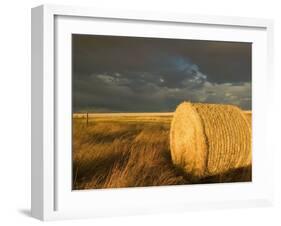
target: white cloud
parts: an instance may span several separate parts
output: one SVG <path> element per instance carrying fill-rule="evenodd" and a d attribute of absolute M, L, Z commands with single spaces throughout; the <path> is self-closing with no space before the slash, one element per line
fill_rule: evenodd
<path fill-rule="evenodd" d="M 98 74 L 96 77 L 106 83 L 111 83 L 115 81 L 117 81 L 115 80 L 117 79 L 112 76 L 105 74 Z"/>

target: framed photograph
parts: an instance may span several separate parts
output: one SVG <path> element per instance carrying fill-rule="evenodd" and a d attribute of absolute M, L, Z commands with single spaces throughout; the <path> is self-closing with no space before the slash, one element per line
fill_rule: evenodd
<path fill-rule="evenodd" d="M 200 16 L 185 14 L 122 11 L 46 5 L 32 8 L 32 216 L 44 220 L 168 212 L 215 208 L 249 207 L 271 205 L 273 200 L 272 167 L 272 153 L 266 140 L 266 121 L 268 114 L 268 101 L 271 97 L 273 36 L 273 21 L 263 19 L 213 16 Z"/>

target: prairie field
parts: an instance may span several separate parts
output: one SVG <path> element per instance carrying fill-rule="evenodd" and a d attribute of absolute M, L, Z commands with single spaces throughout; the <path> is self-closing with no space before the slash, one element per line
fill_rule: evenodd
<path fill-rule="evenodd" d="M 251 166 L 235 168 L 222 173 L 202 178 L 197 178 L 188 174 L 178 167 L 172 162 L 170 147 L 170 129 L 173 113 L 123 114 L 88 114 L 88 121 L 85 114 L 73 114 L 73 166 L 72 170 L 73 180 L 73 189 L 94 189 L 107 188 L 138 187 L 168 185 L 174 185 L 195 184 L 210 183 L 233 182 L 251 181 Z M 251 121 L 251 112 L 246 112 L 245 114 L 248 120 Z"/>

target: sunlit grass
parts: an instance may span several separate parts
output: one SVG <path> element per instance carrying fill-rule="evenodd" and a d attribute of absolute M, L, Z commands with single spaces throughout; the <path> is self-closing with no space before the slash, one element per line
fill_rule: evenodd
<path fill-rule="evenodd" d="M 73 189 L 115 188 L 126 187 L 138 187 L 164 185 L 177 185 L 195 183 L 207 183 L 237 181 L 244 181 L 251 175 L 248 173 L 243 176 L 230 172 L 225 175 L 220 175 L 195 182 L 191 180 L 189 176 L 173 165 L 171 158 L 169 146 L 169 139 L 170 123 L 172 118 L 172 114 L 168 115 L 160 115 L 147 116 L 143 115 L 129 116 L 119 115 L 117 116 L 107 115 L 97 117 L 91 116 L 87 122 L 85 115 L 81 115 L 81 117 L 73 117 Z"/>

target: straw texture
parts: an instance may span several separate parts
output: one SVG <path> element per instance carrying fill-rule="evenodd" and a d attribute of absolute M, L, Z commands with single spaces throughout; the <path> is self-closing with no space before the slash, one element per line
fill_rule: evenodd
<path fill-rule="evenodd" d="M 199 178 L 223 173 L 235 168 L 245 167 L 251 164 L 251 125 L 242 110 L 235 106 L 230 105 L 206 104 L 184 102 L 177 107 L 172 121 L 170 133 L 170 147 L 173 163 L 183 169 L 186 173 Z"/>

